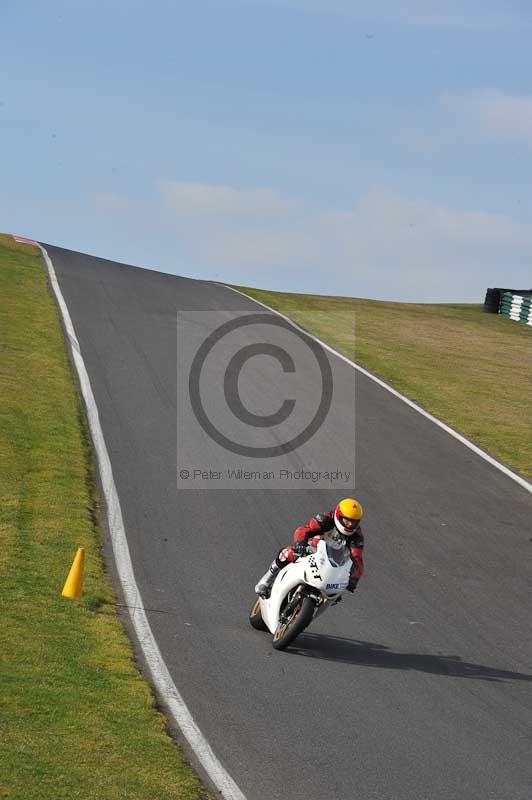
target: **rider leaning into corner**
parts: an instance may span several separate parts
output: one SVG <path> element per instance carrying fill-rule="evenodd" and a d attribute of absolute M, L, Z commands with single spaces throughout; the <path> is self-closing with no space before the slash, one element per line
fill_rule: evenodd
<path fill-rule="evenodd" d="M 287 546 L 281 550 L 255 588 L 255 592 L 262 598 L 268 598 L 275 579 L 281 570 L 289 564 L 295 562 L 301 555 L 306 555 L 308 546 L 316 547 L 318 541 L 323 535 L 335 528 L 340 537 L 344 539 L 350 551 L 351 557 L 353 563 L 347 590 L 353 592 L 356 588 L 359 580 L 362 576 L 364 567 L 362 555 L 364 540 L 360 525 L 363 514 L 363 509 L 359 502 L 352 498 L 347 498 L 340 501 L 335 510 L 314 516 L 307 524 L 296 528 L 293 535 L 293 544 Z"/>

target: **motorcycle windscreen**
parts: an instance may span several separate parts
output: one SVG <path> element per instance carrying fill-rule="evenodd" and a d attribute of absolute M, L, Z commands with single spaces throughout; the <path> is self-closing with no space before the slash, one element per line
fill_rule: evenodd
<path fill-rule="evenodd" d="M 327 554 L 329 561 L 333 567 L 340 567 L 344 565 L 351 556 L 347 547 L 343 542 L 335 540 L 326 542 Z"/>

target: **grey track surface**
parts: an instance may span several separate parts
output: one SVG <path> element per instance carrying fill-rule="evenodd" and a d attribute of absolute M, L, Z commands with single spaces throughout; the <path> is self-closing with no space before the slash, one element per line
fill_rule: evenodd
<path fill-rule="evenodd" d="M 532 496 L 458 442 L 364 376 L 357 376 L 357 493 L 366 508 L 366 575 L 357 593 L 324 616 L 285 653 L 273 652 L 269 636 L 250 629 L 247 619 L 255 579 L 298 524 L 337 501 L 336 492 L 294 489 L 263 492 L 176 490 L 176 310 L 230 309 L 257 312 L 257 304 L 222 287 L 130 267 L 46 245 L 76 329 L 94 392 L 120 498 L 135 574 L 153 631 L 172 676 L 206 738 L 249 800 L 328 798 L 523 800 L 532 798 L 532 643 L 531 638 Z M 353 382 L 350 368 L 334 358 L 337 381 Z"/>

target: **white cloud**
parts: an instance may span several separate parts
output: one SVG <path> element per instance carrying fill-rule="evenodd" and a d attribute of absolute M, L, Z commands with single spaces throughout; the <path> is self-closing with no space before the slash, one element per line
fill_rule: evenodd
<path fill-rule="evenodd" d="M 484 90 L 457 94 L 447 93 L 443 96 L 443 103 L 453 109 L 458 109 L 471 115 L 482 123 L 489 130 L 500 137 L 524 140 L 532 144 L 532 95 L 510 95 L 497 90 Z"/>
<path fill-rule="evenodd" d="M 532 226 L 515 222 L 503 215 L 472 211 L 457 211 L 422 200 L 405 198 L 377 186 L 367 193 L 351 211 L 329 215 L 323 222 L 331 248 L 337 254 L 337 263 L 359 265 L 369 269 L 377 269 L 384 273 L 415 273 L 423 276 L 423 284 L 430 284 L 437 273 L 448 275 L 449 281 L 466 280 L 469 273 L 480 271 L 494 264 L 506 267 L 509 261 L 518 254 L 532 258 Z"/>
<path fill-rule="evenodd" d="M 294 203 L 284 200 L 274 190 L 267 188 L 260 188 L 249 190 L 235 188 L 230 186 L 163 180 L 158 185 L 171 209 L 179 215 L 186 216 L 282 216 L 294 210 Z"/>
<path fill-rule="evenodd" d="M 259 267 L 308 264 L 315 261 L 316 249 L 315 237 L 309 229 L 304 231 L 274 230 L 264 231 L 251 229 L 229 230 L 219 228 L 210 232 L 200 247 L 202 258 L 212 262 L 222 263 L 228 266 Z"/>
<path fill-rule="evenodd" d="M 129 198 L 123 195 L 111 192 L 99 192 L 91 194 L 90 198 L 91 205 L 99 212 L 106 214 L 115 214 L 125 212 L 131 208 L 132 204 Z"/>
<path fill-rule="evenodd" d="M 191 225 L 176 224 L 189 261 L 202 269 L 223 270 L 224 280 L 253 285 L 257 270 L 263 285 L 266 273 L 269 285 L 289 289 L 290 275 L 297 274 L 300 291 L 322 291 L 380 298 L 420 300 L 482 300 L 486 286 L 526 282 L 527 266 L 532 263 L 532 224 L 519 223 L 502 214 L 455 210 L 423 200 L 405 198 L 383 187 L 374 187 L 358 200 L 352 209 L 338 212 L 307 212 L 291 218 L 271 220 L 260 226 L 249 224 L 245 213 L 225 223 L 221 216 L 198 219 Z"/>

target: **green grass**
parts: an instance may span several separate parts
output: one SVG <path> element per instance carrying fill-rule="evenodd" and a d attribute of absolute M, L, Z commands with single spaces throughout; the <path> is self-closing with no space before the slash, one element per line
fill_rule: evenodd
<path fill-rule="evenodd" d="M 288 316 L 389 383 L 437 417 L 528 478 L 532 477 L 532 327 L 494 315 L 483 313 L 480 305 L 411 304 L 274 292 L 242 287 L 235 287 Z"/>
<path fill-rule="evenodd" d="M 86 800 L 197 800 L 208 796 L 166 732 L 164 717 L 156 710 L 151 690 L 135 666 L 129 642 L 114 609 L 112 588 L 102 566 L 100 532 L 97 526 L 98 510 L 85 422 L 71 372 L 54 302 L 48 292 L 42 262 L 35 247 L 15 244 L 10 237 L 0 235 L 0 605 L 0 677 L 3 704 L 0 713 L 0 796 L 11 800 L 79 798 Z M 86 548 L 85 596 L 80 602 L 63 599 L 60 592 L 78 545 Z"/>

